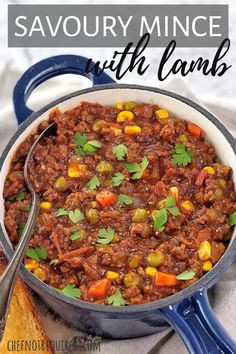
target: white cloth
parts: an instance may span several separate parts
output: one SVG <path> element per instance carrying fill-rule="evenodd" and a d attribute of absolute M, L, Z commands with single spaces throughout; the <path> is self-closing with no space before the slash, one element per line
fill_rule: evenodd
<path fill-rule="evenodd" d="M 121 354 L 125 353 L 136 354 L 153 354 L 157 353 L 164 354 L 172 354 L 174 353 L 183 354 L 187 353 L 186 349 L 178 335 L 174 334 L 164 343 L 158 348 L 160 342 L 167 333 L 172 332 L 170 328 L 167 331 L 136 339 L 115 341 L 107 340 L 102 341 L 101 346 L 101 352 L 104 354 Z M 25 68 L 24 62 L 18 57 L 17 65 L 10 62 L 0 77 L 0 154 L 6 144 L 17 128 L 17 124 L 12 106 L 11 97 L 14 85 L 20 74 Z M 236 340 L 236 312 L 235 308 L 236 288 L 234 279 L 236 272 L 236 264 L 234 264 L 221 280 L 214 288 L 213 297 L 213 307 L 218 317 L 231 336 Z M 67 77 L 65 81 L 65 77 L 58 77 L 41 86 L 37 90 L 30 99 L 30 106 L 38 109 L 55 98 L 65 94 L 88 86 L 88 82 L 80 78 L 72 76 Z M 66 340 L 78 334 L 77 330 L 70 328 L 61 321 L 55 320 L 54 316 L 46 311 L 44 306 L 40 303 L 38 306 L 46 330 L 52 340 Z M 236 136 L 236 107 L 230 108 L 227 101 L 227 109 L 218 103 L 213 102 L 207 104 L 215 115 L 219 117 L 232 133 Z M 196 100 L 186 85 L 181 80 L 176 80 L 168 85 L 168 89 Z M 81 351 L 79 353 L 86 353 Z"/>

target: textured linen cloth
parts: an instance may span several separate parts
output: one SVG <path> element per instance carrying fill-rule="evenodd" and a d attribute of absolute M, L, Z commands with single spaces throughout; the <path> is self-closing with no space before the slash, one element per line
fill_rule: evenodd
<path fill-rule="evenodd" d="M 185 354 L 187 351 L 179 336 L 170 327 L 166 331 L 148 336 L 129 340 L 118 340 L 114 341 L 101 339 L 100 352 L 106 354 L 119 354 L 123 353 L 138 354 L 171 354 L 175 353 L 180 354 Z M 211 289 L 210 294 L 211 303 L 216 314 L 222 324 L 232 337 L 236 341 L 236 310 L 235 306 L 236 294 L 236 286 L 235 282 L 236 268 L 236 264 L 234 264 L 217 284 Z M 4 69 L 4 74 L 0 75 L 0 154 L 5 146 L 17 128 L 17 124 L 11 100 L 12 92 L 15 83 L 24 69 L 19 57 L 18 63 L 18 67 L 10 64 Z M 81 89 L 88 86 L 88 82 L 74 77 L 69 77 L 67 74 L 66 81 L 64 76 L 55 78 L 37 89 L 37 93 L 34 93 L 30 99 L 30 106 L 38 109 L 54 99 L 67 93 Z M 56 317 L 38 300 L 38 306 L 46 331 L 52 340 L 67 340 L 78 335 L 86 340 L 90 340 L 90 336 L 70 327 Z M 228 100 L 222 98 L 219 102 L 201 103 L 213 112 L 225 125 L 236 138 L 236 107 L 230 107 Z M 186 96 L 196 101 L 188 87 L 181 80 L 177 80 L 164 87 L 181 95 Z M 97 353 L 97 350 L 93 351 L 89 347 L 89 351 L 82 350 L 70 352 L 72 354 L 79 353 L 83 354 L 88 353 Z M 60 350 L 55 353 L 64 353 Z"/>

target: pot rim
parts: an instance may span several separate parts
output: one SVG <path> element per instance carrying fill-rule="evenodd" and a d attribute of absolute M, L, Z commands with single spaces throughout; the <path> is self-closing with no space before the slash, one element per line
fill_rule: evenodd
<path fill-rule="evenodd" d="M 179 302 L 208 287 L 209 285 L 218 274 L 224 272 L 231 263 L 235 256 L 236 238 L 234 237 L 226 251 L 214 267 L 194 284 L 172 295 L 160 300 L 142 304 L 117 307 L 109 305 L 101 305 L 88 302 L 81 300 L 68 297 L 55 291 L 51 287 L 37 279 L 33 274 L 26 270 L 22 263 L 20 270 L 26 280 L 36 288 L 40 289 L 48 295 L 73 306 L 100 313 L 122 314 L 139 313 L 162 308 Z M 10 140 L 3 152 L 0 158 L 0 172 L 9 152 L 16 140 L 23 132 L 26 128 L 44 113 L 63 102 L 69 99 L 88 93 L 98 91 L 102 91 L 114 89 L 123 89 L 147 91 L 155 92 L 178 100 L 198 111 L 215 125 L 224 136 L 236 155 L 236 142 L 233 137 L 221 122 L 208 111 L 196 103 L 185 97 L 170 91 L 148 86 L 144 86 L 133 84 L 104 84 L 76 91 L 58 98 L 31 115 L 21 124 L 16 132 Z M 11 259 L 14 253 L 4 234 L 1 223 L 0 225 L 0 236 L 3 249 L 8 259 Z"/>

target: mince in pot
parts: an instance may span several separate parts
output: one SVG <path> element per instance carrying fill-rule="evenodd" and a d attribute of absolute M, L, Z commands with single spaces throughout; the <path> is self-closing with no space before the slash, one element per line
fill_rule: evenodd
<path fill-rule="evenodd" d="M 42 122 L 38 129 L 38 134 L 51 122 L 57 122 L 57 136 L 43 138 L 38 144 L 29 168 L 30 179 L 41 198 L 40 210 L 34 232 L 24 259 L 25 267 L 42 281 L 66 295 L 86 301 L 116 306 L 140 304 L 161 299 L 173 294 L 195 282 L 211 269 L 224 253 L 231 236 L 233 226 L 236 222 L 236 197 L 229 167 L 221 164 L 217 158 L 214 147 L 204 137 L 204 133 L 200 127 L 172 116 L 169 112 L 155 105 L 143 103 L 129 102 L 118 103 L 114 106 L 103 106 L 99 104 L 84 102 L 77 107 L 63 113 L 55 108 L 51 113 L 48 121 Z M 4 192 L 5 204 L 5 225 L 11 241 L 16 245 L 23 231 L 31 205 L 31 199 L 24 183 L 23 168 L 26 155 L 37 135 L 31 135 L 21 144 L 14 157 L 5 184 Z"/>

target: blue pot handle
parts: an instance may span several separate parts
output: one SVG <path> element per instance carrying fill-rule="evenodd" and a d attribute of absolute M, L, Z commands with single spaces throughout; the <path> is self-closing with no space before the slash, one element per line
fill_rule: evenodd
<path fill-rule="evenodd" d="M 211 308 L 208 299 L 206 289 L 200 291 L 190 298 L 184 300 L 174 305 L 170 305 L 160 310 L 166 319 L 179 334 L 183 340 L 190 354 L 236 354 L 236 343 L 231 339 L 218 320 Z"/>
<path fill-rule="evenodd" d="M 37 63 L 28 69 L 22 76 L 17 83 L 14 89 L 13 94 L 13 101 L 16 117 L 19 124 L 28 118 L 33 112 L 32 110 L 27 107 L 27 100 L 34 89 L 39 85 L 45 81 L 55 76 L 68 73 L 76 74 L 84 76 L 88 78 L 92 81 L 93 85 L 115 83 L 115 81 L 104 72 L 100 76 L 96 76 L 93 69 L 89 74 L 85 73 L 85 67 L 88 60 L 87 58 L 81 56 L 71 55 L 60 55 L 45 59 Z M 90 66 L 94 68 L 94 63 L 92 62 Z"/>

